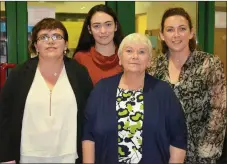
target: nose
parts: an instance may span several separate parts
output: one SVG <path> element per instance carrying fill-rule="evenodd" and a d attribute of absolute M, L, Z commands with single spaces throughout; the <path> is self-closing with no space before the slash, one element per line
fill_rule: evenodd
<path fill-rule="evenodd" d="M 136 53 L 135 51 L 132 55 L 133 60 L 134 59 L 137 59 L 138 57 L 137 51 Z"/>
<path fill-rule="evenodd" d="M 48 38 L 48 43 L 51 44 L 55 43 L 54 42 L 53 38 L 51 37 Z"/>
<path fill-rule="evenodd" d="M 175 37 L 180 36 L 179 31 L 177 30 L 175 30 L 174 35 Z"/>
<path fill-rule="evenodd" d="M 101 26 L 101 31 L 100 29 L 101 33 L 105 33 L 106 31 L 105 27 L 103 26 Z"/>

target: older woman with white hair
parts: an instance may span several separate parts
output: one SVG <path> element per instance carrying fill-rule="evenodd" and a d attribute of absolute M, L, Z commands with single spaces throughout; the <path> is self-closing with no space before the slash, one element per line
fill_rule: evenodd
<path fill-rule="evenodd" d="M 118 50 L 119 59 L 124 71 L 117 75 L 99 81 L 89 97 L 85 111 L 83 139 L 82 143 L 83 153 L 83 163 L 111 164 L 122 163 L 153 163 L 157 164 L 178 163 L 184 163 L 185 151 L 187 144 L 187 131 L 183 111 L 179 102 L 174 93 L 168 84 L 147 74 L 146 70 L 149 66 L 152 53 L 152 46 L 150 41 L 145 35 L 134 33 L 124 38 Z"/>

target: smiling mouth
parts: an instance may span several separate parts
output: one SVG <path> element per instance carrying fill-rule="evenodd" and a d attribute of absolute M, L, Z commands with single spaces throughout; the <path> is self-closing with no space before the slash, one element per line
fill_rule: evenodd
<path fill-rule="evenodd" d="M 55 47 L 48 47 L 47 50 L 51 50 L 56 49 Z"/>
<path fill-rule="evenodd" d="M 183 41 L 173 41 L 171 42 L 175 44 L 179 44 Z"/>
<path fill-rule="evenodd" d="M 134 65 L 140 65 L 137 63 L 128 63 Z"/>
<path fill-rule="evenodd" d="M 108 38 L 108 36 L 102 36 L 99 38 L 104 39 Z"/>

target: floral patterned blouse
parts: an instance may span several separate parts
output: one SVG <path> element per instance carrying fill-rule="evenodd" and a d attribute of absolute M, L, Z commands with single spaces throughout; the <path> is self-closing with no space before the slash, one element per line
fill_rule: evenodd
<path fill-rule="evenodd" d="M 159 79 L 166 81 L 171 85 L 182 105 L 185 114 L 188 130 L 188 145 L 185 163 L 214 163 L 221 156 L 225 132 L 226 126 L 226 82 L 223 70 L 223 66 L 220 61 L 219 57 L 211 55 L 205 52 L 197 51 L 193 51 L 189 56 L 182 68 L 180 73 L 179 80 L 176 84 L 170 84 L 169 80 L 168 63 L 169 63 L 168 54 L 162 54 L 153 59 L 152 58 L 151 66 L 148 70 L 148 73 Z"/>
<path fill-rule="evenodd" d="M 117 96 L 116 107 L 118 118 L 118 153 L 119 163 L 123 164 L 124 163 L 139 163 L 142 158 L 142 132 L 143 122 L 144 112 L 143 93 L 142 89 L 140 90 L 128 90 L 120 88 L 118 88 L 117 91 Z"/>

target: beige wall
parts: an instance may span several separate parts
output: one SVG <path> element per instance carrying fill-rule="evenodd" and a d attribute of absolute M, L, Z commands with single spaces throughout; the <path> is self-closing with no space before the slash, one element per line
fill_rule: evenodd
<path fill-rule="evenodd" d="M 105 4 L 105 1 L 98 2 L 92 1 L 94 2 L 66 2 L 62 1 L 46 2 L 39 1 L 41 2 L 30 2 L 32 1 L 28 2 L 28 6 L 35 6 L 46 7 L 55 8 L 57 14 L 58 13 L 86 13 L 94 6 L 98 4 Z"/>
<path fill-rule="evenodd" d="M 135 14 L 137 15 L 138 14 L 142 14 L 147 13 L 148 10 L 151 4 L 151 2 L 135 2 Z"/>
<path fill-rule="evenodd" d="M 151 4 L 148 10 L 147 22 L 147 26 L 148 30 L 156 29 L 160 28 L 161 19 L 163 14 L 165 10 L 171 7 L 182 7 L 188 12 L 191 17 L 193 24 L 196 30 L 197 9 L 197 2 L 151 2 Z"/>
<path fill-rule="evenodd" d="M 26 3 L 28 4 L 26 5 L 31 6 L 35 6 L 46 7 L 55 8 L 56 10 L 56 12 L 65 13 L 87 13 L 90 9 L 92 7 L 98 4 L 105 4 L 105 1 L 101 1 L 85 2 L 70 2 L 58 1 L 48 2 L 40 1 L 36 2 L 34 1 L 30 1 Z M 2 2 L 1 0 L 1 11 L 5 11 L 5 2 Z"/>
<path fill-rule="evenodd" d="M 5 11 L 5 2 L 2 2 L 1 0 L 0 5 L 0 9 L 1 11 Z"/>

